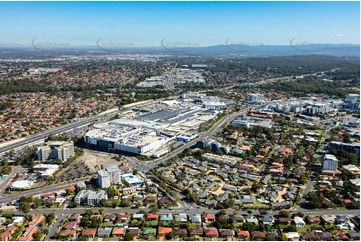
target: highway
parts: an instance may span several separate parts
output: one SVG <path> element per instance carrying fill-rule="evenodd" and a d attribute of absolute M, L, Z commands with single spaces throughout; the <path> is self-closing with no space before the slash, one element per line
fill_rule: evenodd
<path fill-rule="evenodd" d="M 0 154 L 3 153 L 10 151 L 10 150 L 20 148 L 20 147 L 30 145 L 35 142 L 43 140 L 49 136 L 50 135 L 54 135 L 69 131 L 85 125 L 87 125 L 100 120 L 105 119 L 110 116 L 115 114 L 119 110 L 115 110 L 113 111 L 99 114 L 95 116 L 90 117 L 81 119 L 69 124 L 59 127 L 47 130 L 43 132 L 29 136 L 25 138 L 21 139 L 20 139 L 17 143 L 15 139 L 11 144 L 7 145 L 3 143 L 0 149 Z"/>
<path fill-rule="evenodd" d="M 91 179 L 92 176 L 87 176 L 89 177 L 73 179 L 71 182 L 65 182 L 58 184 L 51 185 L 43 187 L 32 189 L 30 190 L 20 191 L 13 194 L 3 194 L 0 198 L 0 204 L 3 203 L 7 203 L 18 199 L 24 196 L 26 197 L 40 195 L 38 194 L 43 194 L 58 191 L 66 188 L 72 185 L 74 185 L 78 181 L 82 181 Z"/>
<path fill-rule="evenodd" d="M 150 171 L 150 169 L 155 167 L 161 163 L 166 161 L 182 152 L 187 148 L 193 146 L 196 142 L 205 138 L 214 136 L 218 132 L 226 125 L 235 117 L 245 112 L 243 109 L 242 111 L 228 115 L 222 118 L 217 122 L 207 131 L 203 133 L 199 137 L 176 149 L 171 152 L 163 157 L 153 160 L 149 161 L 145 163 L 133 157 L 126 157 L 127 160 L 130 166 L 134 169 L 134 168 L 144 174 Z M 70 183 L 56 184 L 40 188 L 19 192 L 10 195 L 4 194 L 0 198 L 0 203 L 7 203 L 18 199 L 23 196 L 32 196 L 51 192 L 59 190 L 64 189 L 70 185 L 75 184 L 76 181 L 83 180 L 88 180 L 89 177 L 85 178 L 81 178 L 74 180 Z M 94 116 L 91 120 L 95 120 Z"/>

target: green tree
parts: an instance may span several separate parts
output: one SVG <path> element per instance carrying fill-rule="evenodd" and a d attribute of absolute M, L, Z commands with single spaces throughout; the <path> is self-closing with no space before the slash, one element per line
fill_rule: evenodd
<path fill-rule="evenodd" d="M 25 213 L 26 214 L 30 212 L 31 206 L 29 202 L 21 202 L 19 205 L 19 209 Z"/>
<path fill-rule="evenodd" d="M 134 239 L 134 235 L 127 233 L 126 232 L 124 239 L 126 241 L 133 241 Z"/>

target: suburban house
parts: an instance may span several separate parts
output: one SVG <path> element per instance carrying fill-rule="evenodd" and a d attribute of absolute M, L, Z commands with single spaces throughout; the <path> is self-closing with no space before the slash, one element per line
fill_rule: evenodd
<path fill-rule="evenodd" d="M 296 226 L 297 227 L 304 227 L 306 224 L 304 220 L 300 217 L 296 216 L 295 218 L 294 216 L 294 222 Z"/>
<path fill-rule="evenodd" d="M 218 230 L 215 228 L 206 228 L 205 231 L 205 237 L 210 238 L 218 238 Z"/>
<path fill-rule="evenodd" d="M 250 238 L 250 232 L 246 230 L 238 230 L 237 233 L 237 237 L 242 240 L 249 240 Z"/>

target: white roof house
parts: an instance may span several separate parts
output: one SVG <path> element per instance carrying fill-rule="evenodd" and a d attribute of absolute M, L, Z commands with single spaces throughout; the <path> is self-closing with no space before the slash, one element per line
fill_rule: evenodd
<path fill-rule="evenodd" d="M 294 220 L 296 227 L 304 227 L 306 223 L 305 222 L 303 219 L 303 218 L 297 216 L 293 218 L 295 219 Z"/>

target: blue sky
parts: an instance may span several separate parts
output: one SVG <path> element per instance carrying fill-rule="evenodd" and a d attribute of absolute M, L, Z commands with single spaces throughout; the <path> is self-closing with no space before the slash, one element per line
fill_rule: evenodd
<path fill-rule="evenodd" d="M 149 46 L 160 46 L 161 41 L 166 44 L 193 45 L 205 46 L 210 45 L 225 44 L 228 38 L 228 43 L 254 43 L 268 45 L 288 45 L 293 38 L 298 42 L 319 43 L 347 43 L 360 44 L 360 9 L 359 2 L 0 2 L 0 44 L 7 44 L 30 45 L 34 39 L 39 42 L 67 43 L 72 46 L 81 45 L 95 45 L 98 39 L 104 42 L 112 42 L 120 45 Z"/>

